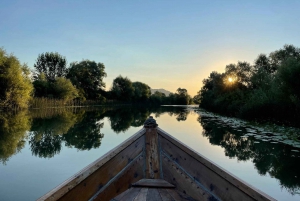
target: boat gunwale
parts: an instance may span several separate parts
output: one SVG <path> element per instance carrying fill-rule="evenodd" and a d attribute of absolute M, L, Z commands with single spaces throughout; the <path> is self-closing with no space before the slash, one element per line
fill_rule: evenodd
<path fill-rule="evenodd" d="M 41 197 L 37 199 L 37 201 L 48 200 L 58 200 L 75 187 L 81 182 L 92 174 L 100 168 L 110 160 L 141 137 L 145 134 L 146 130 L 147 129 L 143 128 L 142 129 L 138 131 L 120 144 L 113 148 L 102 156 L 97 159 L 75 174 L 73 175 Z"/>
<path fill-rule="evenodd" d="M 102 156 L 97 159 L 93 162 L 57 186 L 41 197 L 37 199 L 37 201 L 46 200 L 58 200 L 74 188 L 85 179 L 99 169 L 118 154 L 144 135 L 147 129 L 143 128 L 138 131 L 120 144 L 113 148 Z M 277 200 L 253 186 L 249 184 L 223 168 L 204 156 L 177 139 L 165 131 L 158 127 L 157 128 L 157 134 L 164 138 L 187 154 L 222 178 L 227 181 L 252 198 L 257 199 L 256 195 L 269 200 Z M 162 152 L 162 149 L 160 143 L 158 143 L 159 148 Z"/>
<path fill-rule="evenodd" d="M 258 199 L 254 197 L 250 194 L 249 190 L 272 201 L 277 201 L 274 198 L 253 186 L 245 181 L 226 170 L 201 154 L 182 142 L 177 139 L 176 138 L 165 131 L 158 127 L 157 126 L 157 130 L 158 134 L 165 138 L 176 146 L 184 152 L 186 153 L 199 162 L 218 175 L 235 186 L 246 194 L 255 199 Z"/>

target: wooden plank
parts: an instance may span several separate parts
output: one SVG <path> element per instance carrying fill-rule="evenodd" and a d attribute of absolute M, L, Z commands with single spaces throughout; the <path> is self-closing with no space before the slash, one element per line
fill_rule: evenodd
<path fill-rule="evenodd" d="M 174 162 L 170 160 L 165 156 L 163 154 L 162 161 L 164 179 L 168 181 L 172 184 L 176 186 L 176 190 L 177 190 L 183 193 L 191 200 L 208 200 L 212 198 L 212 196 L 206 191 L 201 188 L 184 172 L 179 168 L 177 166 Z"/>
<path fill-rule="evenodd" d="M 148 188 L 142 188 L 138 195 L 137 196 L 133 201 L 146 201 L 147 198 Z"/>
<path fill-rule="evenodd" d="M 156 128 L 146 128 L 146 134 L 145 132 L 146 140 L 145 138 L 146 160 L 146 178 L 152 179 L 156 179 L 160 178 L 160 166 L 159 161 L 158 142 L 158 136 Z"/>
<path fill-rule="evenodd" d="M 192 199 L 188 196 L 186 194 L 182 193 L 177 190 L 171 189 L 166 189 L 169 194 L 172 198 L 173 200 L 178 201 L 191 201 Z"/>
<path fill-rule="evenodd" d="M 47 200 L 57 200 L 70 191 L 76 186 L 80 183 L 81 183 L 105 164 L 125 149 L 136 141 L 142 136 L 144 135 L 145 131 L 145 129 L 143 128 L 135 134 L 113 149 L 92 163 L 64 182 L 43 196 L 38 199 L 38 201 Z M 98 185 L 97 188 L 98 190 Z"/>
<path fill-rule="evenodd" d="M 109 200 L 113 198 L 119 194 L 125 191 L 131 187 L 131 184 L 143 178 L 143 171 L 144 161 L 145 159 L 142 155 L 134 161 L 132 161 L 131 165 L 127 167 L 125 171 L 121 174 L 120 174 L 111 181 L 110 184 L 103 188 L 99 191 L 97 197 L 94 197 L 93 201 L 94 200 L 96 201 Z"/>
<path fill-rule="evenodd" d="M 159 188 L 158 191 L 162 199 L 162 201 L 175 201 L 175 200 L 168 192 L 166 188 Z"/>
<path fill-rule="evenodd" d="M 133 188 L 131 188 L 123 192 L 111 200 L 112 201 L 118 201 L 119 200 L 128 193 L 131 193 L 129 192 L 133 190 Z"/>
<path fill-rule="evenodd" d="M 160 137 L 161 147 L 166 154 L 170 157 L 195 179 L 194 180 L 204 185 L 205 188 L 213 190 L 211 191 L 222 199 L 229 200 L 235 200 L 234 197 L 238 200 L 246 194 L 253 199 L 258 200 L 275 200 L 275 199 L 257 189 L 238 178 L 217 165 L 209 160 L 203 156 L 182 143 L 162 130 L 158 128 L 158 132 Z"/>
<path fill-rule="evenodd" d="M 137 182 L 133 184 L 132 185 L 132 186 L 137 187 L 148 187 L 165 188 L 175 188 L 175 186 L 166 181 L 162 179 L 142 179 Z"/>
<path fill-rule="evenodd" d="M 120 199 L 120 201 L 131 201 L 135 199 L 137 197 L 141 190 L 141 188 L 131 188 L 132 190 Z"/>
<path fill-rule="evenodd" d="M 162 201 L 161 197 L 157 189 L 155 188 L 149 188 L 148 191 L 147 197 L 147 201 Z"/>
<path fill-rule="evenodd" d="M 172 198 L 173 199 L 176 201 L 180 201 L 184 200 L 184 198 L 183 200 L 179 194 L 178 194 L 176 190 L 170 189 L 166 189 L 169 194 Z"/>
<path fill-rule="evenodd" d="M 167 142 L 162 139 L 162 145 L 168 143 L 167 148 L 163 150 L 166 151 L 166 156 L 164 153 L 164 158 L 168 160 L 171 158 L 171 161 L 169 162 L 177 168 L 184 174 L 188 177 L 187 179 L 194 183 L 206 192 L 206 194 L 214 194 L 222 200 L 253 200 L 253 198 L 249 196 L 239 189 L 231 184 L 231 183 L 223 179 L 223 178 L 216 174 L 205 166 L 192 158 L 187 154 L 172 144 Z M 191 195 L 191 193 L 186 193 L 196 199 L 197 194 Z M 178 190 L 179 189 L 178 185 L 182 185 L 180 183 L 176 185 Z M 164 170 L 163 172 L 165 175 L 165 171 L 169 170 Z M 181 188 L 183 189 L 186 187 L 182 186 Z M 168 179 L 164 178 L 171 183 Z"/>
<path fill-rule="evenodd" d="M 134 159 L 137 155 L 142 153 L 144 139 L 144 135 L 134 143 L 129 146 L 124 150 L 116 156 L 106 163 L 89 177 L 75 187 L 74 190 L 69 192 L 63 196 L 60 200 L 86 200 L 92 197 L 95 193 L 101 189 L 121 171 Z M 143 178 L 141 174 L 139 178 Z M 78 192 L 84 192 L 79 194 L 78 196 Z M 117 193 L 119 192 L 114 192 Z"/>
<path fill-rule="evenodd" d="M 97 192 L 102 188 L 120 172 L 125 168 L 126 168 L 131 161 L 140 154 L 141 154 L 143 149 L 144 143 L 144 136 L 142 136 L 134 142 L 119 153 L 110 160 L 104 164 L 96 171 L 91 175 L 83 181 L 73 188 L 73 190 L 65 194 L 60 200 L 86 200 L 91 198 Z M 78 192 L 85 192 L 80 194 L 78 196 Z M 142 175 L 139 176 L 142 178 Z"/>

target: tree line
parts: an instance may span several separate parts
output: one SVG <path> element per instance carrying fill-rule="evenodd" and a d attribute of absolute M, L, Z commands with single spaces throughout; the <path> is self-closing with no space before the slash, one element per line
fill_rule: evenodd
<path fill-rule="evenodd" d="M 209 77 L 203 80 L 203 86 L 197 95 L 201 107 L 210 111 L 221 113 L 231 116 L 235 116 L 249 119 L 270 120 L 291 123 L 295 125 L 299 123 L 300 111 L 300 49 L 292 45 L 285 45 L 283 48 L 272 52 L 268 55 L 264 54 L 259 55 L 252 65 L 247 62 L 239 62 L 227 65 L 224 73 L 212 72 Z"/>
<path fill-rule="evenodd" d="M 108 91 L 104 90 L 106 85 L 102 79 L 107 76 L 105 69 L 105 64 L 89 60 L 83 60 L 79 62 L 71 62 L 68 67 L 66 57 L 65 57 L 56 52 L 48 52 L 39 54 L 34 65 L 34 69 L 32 72 L 27 65 L 20 63 L 16 56 L 7 54 L 5 50 L 0 49 L 0 106 L 8 108 L 26 108 L 30 106 L 30 101 L 34 98 L 46 98 L 58 100 L 62 100 L 66 103 L 71 100 L 77 100 L 83 102 L 90 100 L 94 100 L 101 103 L 105 103 L 111 101 L 127 103 L 170 104 L 191 104 L 193 100 L 185 88 L 178 88 L 176 92 L 167 96 L 163 93 L 159 92 L 151 93 L 150 87 L 146 84 L 138 81 L 133 83 L 128 77 L 119 76 L 113 80 L 112 87 Z"/>

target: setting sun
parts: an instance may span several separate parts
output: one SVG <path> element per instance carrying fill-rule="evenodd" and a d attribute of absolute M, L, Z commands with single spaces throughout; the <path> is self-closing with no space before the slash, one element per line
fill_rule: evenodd
<path fill-rule="evenodd" d="M 233 82 L 233 80 L 230 76 L 228 79 L 229 82 Z"/>

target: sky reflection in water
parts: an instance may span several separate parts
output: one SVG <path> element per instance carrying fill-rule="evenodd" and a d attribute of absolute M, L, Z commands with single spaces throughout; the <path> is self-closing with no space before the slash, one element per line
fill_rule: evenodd
<path fill-rule="evenodd" d="M 0 200 L 33 200 L 47 192 L 83 168 L 139 130 L 148 116 L 153 115 L 161 128 L 220 166 L 270 195 L 279 200 L 299 200 L 300 172 L 297 168 L 300 164 L 300 153 L 291 150 L 298 150 L 288 145 L 279 143 L 275 144 L 268 141 L 259 141 L 251 136 L 247 138 L 241 137 L 246 133 L 246 128 L 234 128 L 220 124 L 212 119 L 200 115 L 193 111 L 198 108 L 175 107 L 166 106 L 155 108 L 138 108 L 128 107 L 66 110 L 68 109 L 24 112 L 9 115 L 1 113 L 0 120 L 0 163 Z"/>

